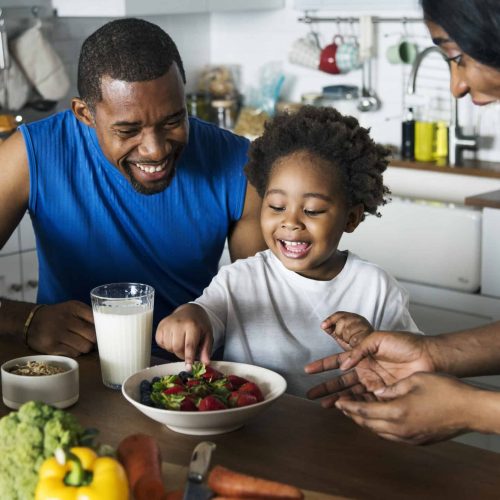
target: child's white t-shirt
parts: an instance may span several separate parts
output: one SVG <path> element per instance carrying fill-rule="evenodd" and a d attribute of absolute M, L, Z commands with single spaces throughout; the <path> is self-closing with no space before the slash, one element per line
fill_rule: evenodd
<path fill-rule="evenodd" d="M 288 383 L 287 392 L 304 397 L 308 389 L 335 376 L 336 371 L 313 375 L 304 373 L 304 365 L 317 359 L 343 351 L 337 342 L 320 328 L 320 323 L 330 315 L 338 311 L 352 312 L 365 317 L 376 330 L 419 331 L 408 311 L 408 294 L 394 279 L 378 266 L 363 260 L 349 252 L 344 268 L 333 280 L 319 281 L 307 278 L 287 269 L 269 249 L 248 258 L 223 267 L 195 303 L 203 307 L 209 315 L 213 330 L 215 348 L 224 343 L 224 360 L 253 364 L 271 369 L 283 375 Z"/>

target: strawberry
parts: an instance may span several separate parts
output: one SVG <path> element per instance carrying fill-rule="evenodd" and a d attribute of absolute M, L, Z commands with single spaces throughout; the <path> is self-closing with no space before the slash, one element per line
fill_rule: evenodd
<path fill-rule="evenodd" d="M 180 406 L 180 410 L 183 411 L 198 411 L 198 409 L 194 401 L 189 397 L 185 397 L 183 401 L 181 402 Z"/>
<path fill-rule="evenodd" d="M 210 366 L 205 366 L 205 371 L 202 375 L 202 378 L 209 381 L 217 380 L 224 377 L 222 373 Z"/>
<path fill-rule="evenodd" d="M 238 391 L 240 392 L 244 392 L 252 394 L 256 397 L 259 402 L 264 400 L 264 398 L 260 389 L 256 384 L 251 382 L 247 382 L 239 387 Z"/>
<path fill-rule="evenodd" d="M 241 407 L 245 406 L 252 405 L 258 402 L 257 398 L 253 394 L 244 392 L 237 391 L 233 391 L 229 397 L 229 403 L 230 407 Z"/>
<path fill-rule="evenodd" d="M 234 375 L 227 375 L 227 378 L 233 390 L 237 390 L 243 384 L 248 382 L 248 380 L 242 377 L 241 377 Z"/>
<path fill-rule="evenodd" d="M 163 392 L 165 395 L 174 394 L 180 393 L 185 391 L 185 389 L 183 386 L 177 385 L 173 385 L 173 386 L 166 389 Z"/>
<path fill-rule="evenodd" d="M 212 411 L 226 409 L 226 405 L 218 398 L 214 396 L 210 395 L 205 397 L 199 402 L 198 407 L 198 411 Z"/>

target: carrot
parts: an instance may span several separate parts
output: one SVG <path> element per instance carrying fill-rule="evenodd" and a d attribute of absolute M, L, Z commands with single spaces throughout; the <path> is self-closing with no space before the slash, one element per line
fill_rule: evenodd
<path fill-rule="evenodd" d="M 149 435 L 141 434 L 133 434 L 123 439 L 118 446 L 117 453 L 118 458 L 125 468 L 130 486 L 136 500 L 163 500 L 166 494 L 162 479 L 161 468 L 161 456 L 159 447 L 155 439 Z"/>
<path fill-rule="evenodd" d="M 303 499 L 304 497 L 301 490 L 293 486 L 248 475 L 242 474 L 220 466 L 215 466 L 210 472 L 208 478 L 208 486 L 218 495 L 224 497 L 261 499 L 265 498 L 270 499 Z"/>

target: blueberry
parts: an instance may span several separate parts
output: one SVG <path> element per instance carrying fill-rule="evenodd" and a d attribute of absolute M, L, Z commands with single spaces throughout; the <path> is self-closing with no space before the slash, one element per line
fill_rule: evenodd
<path fill-rule="evenodd" d="M 141 393 L 150 392 L 151 390 L 151 383 L 147 380 L 142 380 L 140 384 L 140 391 Z"/>
<path fill-rule="evenodd" d="M 143 404 L 149 406 L 153 406 L 153 403 L 150 395 L 148 394 L 141 394 L 141 404 Z"/>
<path fill-rule="evenodd" d="M 190 372 L 184 371 L 180 371 L 178 375 L 182 382 L 185 384 L 189 378 L 192 378 L 192 373 Z"/>
<path fill-rule="evenodd" d="M 151 384 L 153 384 L 161 380 L 161 377 L 156 376 L 155 378 L 154 376 L 151 382 Z"/>

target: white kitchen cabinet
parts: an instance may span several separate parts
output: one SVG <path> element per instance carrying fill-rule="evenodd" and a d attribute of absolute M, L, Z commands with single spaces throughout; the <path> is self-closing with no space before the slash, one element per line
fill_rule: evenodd
<path fill-rule="evenodd" d="M 108 0 L 104 2 L 100 0 L 87 0 L 83 2 L 79 0 L 53 0 L 53 5 L 59 17 L 107 17 L 140 16 L 172 14 L 207 13 L 221 11 L 251 10 L 258 9 L 266 10 L 282 8 L 286 0 L 163 0 Z"/>
<path fill-rule="evenodd" d="M 382 10 L 389 10 L 418 9 L 418 0 L 350 0 L 348 3 L 344 0 L 294 0 L 294 8 L 300 10 L 311 10 L 352 11 L 361 10 L 371 12 L 376 12 Z"/>
<path fill-rule="evenodd" d="M 21 253 L 16 253 L 5 256 L 0 256 L 0 297 L 15 300 L 22 300 L 22 295 L 23 285 L 21 277 Z"/>
<path fill-rule="evenodd" d="M 36 252 L 35 250 L 21 253 L 21 278 L 22 288 L 21 292 L 23 300 L 27 302 L 36 302 L 38 287 L 38 263 Z"/>
<path fill-rule="evenodd" d="M 38 267 L 35 238 L 30 218 L 28 214 L 26 213 L 19 225 L 0 252 L 0 296 L 14 300 L 18 300 L 32 302 L 36 302 L 36 297 L 38 285 Z"/>

